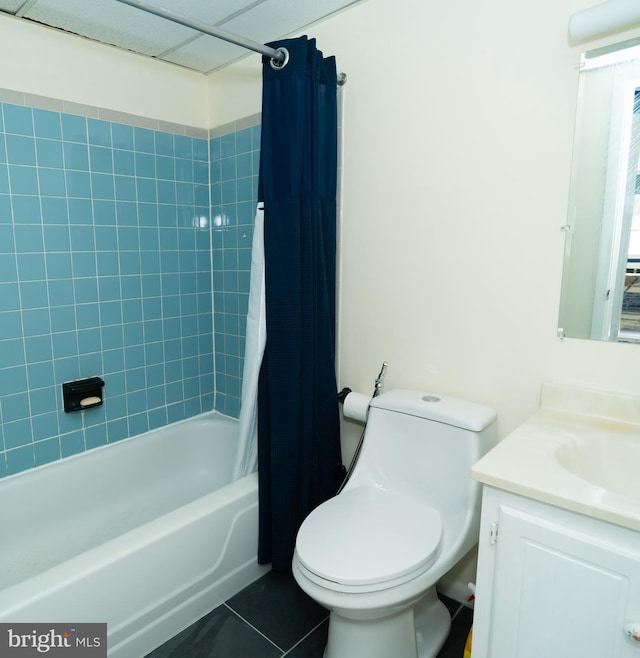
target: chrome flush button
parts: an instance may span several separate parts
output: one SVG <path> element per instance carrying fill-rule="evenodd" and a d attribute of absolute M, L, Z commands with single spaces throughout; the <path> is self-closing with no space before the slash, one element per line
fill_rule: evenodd
<path fill-rule="evenodd" d="M 426 395 L 422 397 L 422 400 L 426 402 L 439 402 L 440 398 L 436 396 L 430 395 Z"/>

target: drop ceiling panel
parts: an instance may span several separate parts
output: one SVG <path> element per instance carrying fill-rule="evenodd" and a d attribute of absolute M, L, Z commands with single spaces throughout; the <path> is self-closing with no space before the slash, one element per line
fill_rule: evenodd
<path fill-rule="evenodd" d="M 205 73 L 225 65 L 247 54 L 247 50 L 239 46 L 208 36 L 204 36 L 162 57 L 161 59 Z"/>
<path fill-rule="evenodd" d="M 24 0 L 0 0 L 0 11 L 1 11 L 13 14 L 13 13 L 17 12 L 24 3 Z"/>
<path fill-rule="evenodd" d="M 24 14 L 26 18 L 125 49 L 148 55 L 156 55 L 198 34 L 198 32 L 113 0 L 39 0 Z"/>
<path fill-rule="evenodd" d="M 166 9 L 212 26 L 221 26 L 227 19 L 266 2 L 265 0 L 147 0 L 151 5 Z"/>
<path fill-rule="evenodd" d="M 242 34 L 245 38 L 262 41 L 272 41 L 302 29 L 311 24 L 353 3 L 353 0 L 324 0 L 320 3 L 315 0 L 271 0 L 260 5 L 225 24 L 224 29 L 236 34 Z"/>

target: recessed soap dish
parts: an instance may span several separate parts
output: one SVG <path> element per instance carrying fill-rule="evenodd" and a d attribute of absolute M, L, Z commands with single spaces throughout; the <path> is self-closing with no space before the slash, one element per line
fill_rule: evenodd
<path fill-rule="evenodd" d="M 66 412 L 81 411 L 102 405 L 103 401 L 103 389 L 105 382 L 98 376 L 89 378 L 62 383 L 64 410 Z"/>

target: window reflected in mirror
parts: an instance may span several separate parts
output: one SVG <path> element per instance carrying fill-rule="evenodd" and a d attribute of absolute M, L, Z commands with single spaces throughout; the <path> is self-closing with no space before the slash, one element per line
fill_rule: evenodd
<path fill-rule="evenodd" d="M 631 225 L 624 285 L 623 299 L 621 313 L 619 338 L 639 341 L 640 337 L 640 168 L 636 180 L 633 213 Z"/>
<path fill-rule="evenodd" d="M 569 210 L 565 227 L 566 237 L 559 325 L 559 334 L 566 337 L 640 343 L 640 40 L 583 53 L 581 64 Z"/>

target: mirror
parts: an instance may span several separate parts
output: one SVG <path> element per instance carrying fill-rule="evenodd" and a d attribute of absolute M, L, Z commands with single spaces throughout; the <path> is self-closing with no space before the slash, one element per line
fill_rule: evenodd
<path fill-rule="evenodd" d="M 565 227 L 566 238 L 558 334 L 564 337 L 640 343 L 640 39 L 582 54 L 568 217 Z"/>

